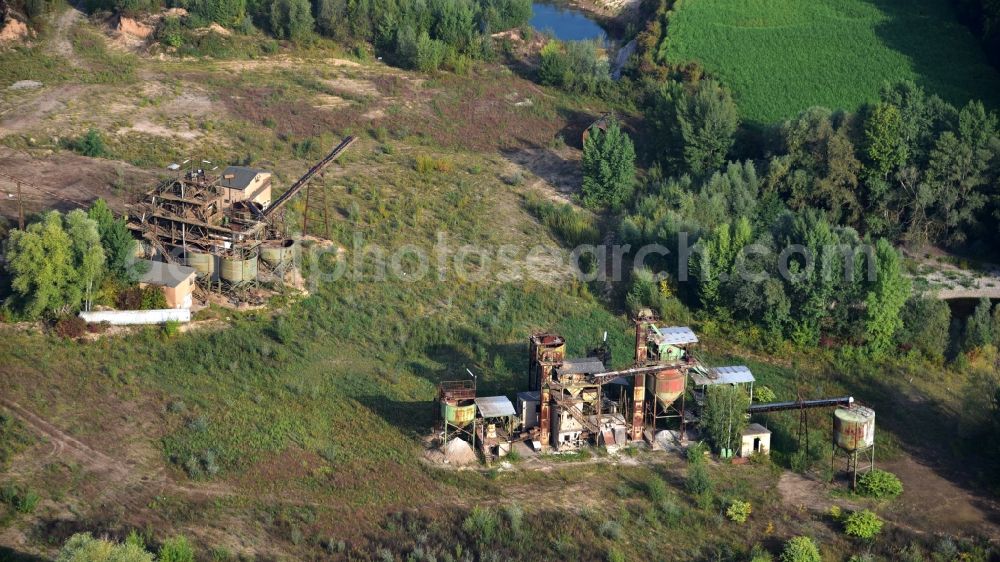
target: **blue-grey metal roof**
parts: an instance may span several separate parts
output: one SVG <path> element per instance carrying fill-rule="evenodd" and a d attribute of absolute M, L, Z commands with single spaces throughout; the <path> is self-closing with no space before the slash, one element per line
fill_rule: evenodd
<path fill-rule="evenodd" d="M 246 190 L 258 175 L 269 173 L 263 170 L 239 166 L 229 166 L 221 173 L 219 184 L 223 187 L 231 189 Z"/>
<path fill-rule="evenodd" d="M 698 339 L 694 332 L 688 327 L 675 327 L 663 327 L 659 328 L 659 333 L 663 339 L 663 343 L 674 345 L 683 345 L 697 343 Z"/>
<path fill-rule="evenodd" d="M 691 374 L 693 383 L 697 386 L 702 386 L 724 384 L 744 384 L 756 381 L 748 367 L 740 365 L 741 366 L 727 366 L 710 368 L 706 371 L 696 369 L 692 369 Z"/>
<path fill-rule="evenodd" d="M 487 418 L 510 416 L 516 415 L 513 405 L 506 396 L 495 396 L 491 397 L 480 397 L 475 399 L 475 403 L 482 417 Z"/>
<path fill-rule="evenodd" d="M 540 401 L 540 391 L 523 391 L 517 393 L 517 397 L 519 400 L 536 402 Z"/>
<path fill-rule="evenodd" d="M 606 368 L 599 359 L 592 357 L 581 358 L 567 359 L 559 366 L 556 369 L 557 374 L 563 375 L 568 374 L 586 374 L 588 375 L 606 372 Z"/>
<path fill-rule="evenodd" d="M 149 266 L 139 277 L 138 282 L 145 284 L 175 288 L 196 273 L 195 268 L 177 264 L 168 264 L 163 262 L 148 260 L 141 260 Z"/>

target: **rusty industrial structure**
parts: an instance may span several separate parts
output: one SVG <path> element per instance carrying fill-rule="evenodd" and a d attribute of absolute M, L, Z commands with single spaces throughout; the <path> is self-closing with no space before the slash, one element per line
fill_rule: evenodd
<path fill-rule="evenodd" d="M 633 365 L 626 369 L 608 370 L 612 355 L 606 341 L 581 358 L 567 358 L 567 342 L 561 335 L 549 332 L 534 333 L 528 339 L 528 390 L 517 394 L 517 408 L 509 407 L 506 397 L 489 397 L 490 408 L 483 408 L 483 399 L 474 398 L 475 387 L 471 382 L 445 381 L 439 387 L 440 425 L 447 438 L 464 432 L 476 435 L 485 455 L 503 455 L 509 448 L 495 441 L 491 447 L 489 438 L 512 441 L 517 425 L 516 440 L 531 442 L 536 450 L 570 451 L 589 445 L 600 445 L 612 450 L 644 439 L 651 442 L 657 430 L 674 423 L 680 441 L 685 440 L 685 427 L 693 414 L 685 413 L 684 398 L 689 372 L 702 365 L 692 351 L 698 339 L 689 328 L 659 326 L 656 317 L 646 309 L 635 318 L 635 344 Z M 476 422 L 498 417 L 507 421 L 505 425 Z"/>
<path fill-rule="evenodd" d="M 565 452 L 592 443 L 614 448 L 649 437 L 667 420 L 676 419 L 682 441 L 685 433 L 684 395 L 689 371 L 699 364 L 690 349 L 698 340 L 689 328 L 658 326 L 655 316 L 645 309 L 635 318 L 635 345 L 633 366 L 622 370 L 607 370 L 611 352 L 604 343 L 582 358 L 566 358 L 566 341 L 557 333 L 537 333 L 529 338 L 528 393 L 518 399 L 520 409 L 537 408 L 537 425 L 524 424 L 523 430 L 539 448 Z"/>
<path fill-rule="evenodd" d="M 740 365 L 709 368 L 697 355 L 698 338 L 689 327 L 662 325 L 650 310 L 642 310 L 634 318 L 635 340 L 633 361 L 628 368 L 610 371 L 611 353 L 606 341 L 582 357 L 567 357 L 567 339 L 555 332 L 537 332 L 528 337 L 527 391 L 517 392 L 516 409 L 505 396 L 478 398 L 474 381 L 444 381 L 439 386 L 437 404 L 444 441 L 457 437 L 470 440 L 474 449 L 478 445 L 486 462 L 509 453 L 514 442 L 522 442 L 535 452 L 566 452 L 589 446 L 602 446 L 611 451 L 638 443 L 648 443 L 653 449 L 687 445 L 688 427 L 704 413 L 709 386 L 730 385 L 743 388 L 752 399 L 755 379 L 749 368 Z M 849 470 L 857 473 L 857 458 L 873 451 L 873 429 L 840 411 L 868 413 L 857 408 L 852 397 L 751 404 L 747 416 L 794 410 L 800 414 L 800 447 L 803 434 L 808 448 L 808 410 L 836 407 L 835 426 L 848 428 L 834 432 L 836 449 L 851 453 Z M 757 423 L 752 423 L 737 437 L 738 448 L 719 452 L 744 463 L 751 454 L 769 454 L 771 431 Z M 844 437 L 860 432 L 862 439 Z"/>
<path fill-rule="evenodd" d="M 295 245 L 288 240 L 282 210 L 289 201 L 310 184 L 310 180 L 319 175 L 357 139 L 350 135 L 309 170 L 272 203 L 270 195 L 270 172 L 230 166 L 219 175 L 193 164 L 185 171 L 178 164 L 171 167 L 180 174 L 146 193 L 140 202 L 129 207 L 127 225 L 148 247 L 149 253 L 168 263 L 177 263 L 195 268 L 201 281 L 218 282 L 218 286 L 239 286 L 254 283 L 257 278 L 259 258 L 274 269 L 283 266 L 291 256 Z"/>

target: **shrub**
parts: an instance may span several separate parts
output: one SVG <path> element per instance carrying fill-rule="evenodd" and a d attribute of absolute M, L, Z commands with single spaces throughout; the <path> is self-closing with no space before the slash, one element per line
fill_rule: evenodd
<path fill-rule="evenodd" d="M 621 538 L 622 532 L 621 524 L 613 520 L 607 520 L 600 525 L 599 530 L 600 535 L 610 540 L 616 541 Z"/>
<path fill-rule="evenodd" d="M 658 504 L 667 498 L 667 488 L 665 482 L 658 476 L 653 475 L 647 483 L 647 491 L 649 498 L 653 503 Z"/>
<path fill-rule="evenodd" d="M 873 512 L 869 510 L 863 510 L 861 511 L 856 511 L 847 516 L 844 522 L 844 532 L 849 536 L 869 540 L 873 539 L 881 530 L 884 522 Z"/>
<path fill-rule="evenodd" d="M 684 516 L 684 509 L 672 499 L 666 499 L 659 503 L 660 519 L 663 524 L 668 527 L 674 527 L 678 525 Z"/>
<path fill-rule="evenodd" d="M 421 174 L 427 174 L 433 171 L 442 172 L 449 172 L 453 169 L 453 165 L 451 161 L 447 159 L 436 159 L 430 156 L 422 155 L 418 155 L 415 160 L 414 165 L 414 169 Z"/>
<path fill-rule="evenodd" d="M 166 337 L 170 338 L 174 337 L 180 333 L 180 322 L 173 320 L 168 320 L 163 326 L 163 332 Z"/>
<path fill-rule="evenodd" d="M 31 489 L 23 488 L 13 484 L 5 484 L 0 490 L 0 502 L 7 504 L 20 513 L 28 514 L 34 512 L 40 499 L 39 495 Z"/>
<path fill-rule="evenodd" d="M 56 334 L 63 338 L 72 339 L 78 338 L 87 333 L 87 324 L 85 320 L 75 315 L 68 315 L 61 318 L 55 323 L 54 328 Z"/>
<path fill-rule="evenodd" d="M 55 560 L 62 561 L 125 560 L 132 562 L 154 562 L 153 556 L 144 549 L 142 545 L 133 543 L 118 544 L 104 539 L 95 539 L 88 533 L 78 533 L 68 539 Z"/>
<path fill-rule="evenodd" d="M 94 157 L 102 157 L 106 155 L 107 151 L 104 141 L 103 135 L 96 129 L 90 128 L 85 135 L 72 142 L 70 148 L 79 153 L 85 156 Z"/>
<path fill-rule="evenodd" d="M 463 522 L 463 530 L 473 538 L 481 543 L 489 543 L 496 537 L 498 529 L 498 523 L 496 515 L 489 509 L 476 506 L 470 512 Z"/>
<path fill-rule="evenodd" d="M 878 469 L 874 469 L 863 475 L 858 481 L 857 492 L 862 495 L 879 499 L 893 499 L 900 495 L 903 491 L 902 483 L 899 480 L 893 473 Z"/>
<path fill-rule="evenodd" d="M 786 542 L 784 549 L 780 557 L 780 562 L 822 562 L 818 548 L 811 538 L 804 536 L 797 536 Z"/>
<path fill-rule="evenodd" d="M 607 558 L 608 562 L 625 562 L 626 558 L 624 554 L 616 548 L 612 547 L 608 549 Z"/>
<path fill-rule="evenodd" d="M 504 512 L 511 530 L 515 532 L 519 532 L 523 521 L 524 513 L 523 509 L 517 504 L 511 504 L 505 507 Z"/>
<path fill-rule="evenodd" d="M 773 562 L 773 557 L 761 544 L 756 544 L 751 550 L 750 555 L 750 562 Z"/>
<path fill-rule="evenodd" d="M 158 287 L 148 286 L 141 290 L 141 301 L 140 305 L 142 310 L 158 310 L 168 308 L 165 294 Z"/>
<path fill-rule="evenodd" d="M 165 540 L 159 551 L 159 562 L 194 562 L 195 558 L 193 549 L 188 540 L 183 536 L 178 536 Z"/>
<path fill-rule="evenodd" d="M 742 524 L 746 522 L 751 514 L 752 510 L 752 506 L 750 502 L 735 500 L 727 507 L 726 515 L 731 521 Z"/>
<path fill-rule="evenodd" d="M 754 399 L 760 403 L 768 403 L 776 401 L 777 399 L 776 395 L 773 390 L 766 386 L 758 386 L 754 388 Z"/>
<path fill-rule="evenodd" d="M 689 468 L 686 483 L 686 487 L 689 492 L 694 495 L 698 495 L 712 491 L 713 486 L 706 468 L 703 462 L 694 462 L 689 464 Z"/>

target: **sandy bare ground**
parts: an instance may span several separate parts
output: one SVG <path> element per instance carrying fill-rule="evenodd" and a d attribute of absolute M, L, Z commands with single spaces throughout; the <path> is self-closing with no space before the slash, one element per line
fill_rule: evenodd
<path fill-rule="evenodd" d="M 1000 512 L 995 501 L 984 497 L 975 496 L 910 457 L 904 457 L 896 461 L 878 464 L 879 468 L 895 473 L 903 483 L 905 493 L 896 500 L 877 508 L 880 514 L 893 525 L 921 535 L 941 532 L 957 536 L 969 536 L 976 535 L 990 537 L 995 541 L 1000 537 Z M 800 510 L 826 515 L 832 506 L 837 506 L 846 511 L 862 509 L 872 502 L 862 499 L 839 498 L 830 496 L 831 487 L 815 479 L 792 472 L 783 472 L 778 483 L 778 490 L 785 503 Z"/>
<path fill-rule="evenodd" d="M 156 174 L 124 163 L 82 156 L 67 152 L 42 154 L 30 153 L 0 147 L 0 215 L 10 219 L 17 218 L 16 185 L 9 177 L 23 180 L 22 189 L 26 215 L 50 209 L 65 211 L 88 206 L 98 198 L 103 198 L 117 211 L 122 211 L 132 192 L 147 188 L 156 181 Z"/>
<path fill-rule="evenodd" d="M 981 270 L 964 269 L 940 259 L 951 257 L 947 252 L 933 247 L 926 247 L 918 250 L 904 250 L 905 255 L 919 264 L 920 269 L 915 277 L 925 279 L 938 299 L 980 298 L 984 296 L 993 299 L 1000 299 L 1000 265 L 992 264 L 980 264 Z"/>
<path fill-rule="evenodd" d="M 573 203 L 572 197 L 579 192 L 582 180 L 579 162 L 582 155 L 581 151 L 566 146 L 558 149 L 542 148 L 529 148 L 505 153 L 505 157 L 511 165 L 504 172 L 509 176 L 516 173 L 533 176 L 526 182 L 530 188 L 545 197 L 557 203 Z"/>
<path fill-rule="evenodd" d="M 49 51 L 68 60 L 73 66 L 80 67 L 85 67 L 82 61 L 75 53 L 71 42 L 69 38 L 69 32 L 75 23 L 80 21 L 85 17 L 82 11 L 70 3 L 70 7 L 59 15 L 54 22 L 54 30 L 53 34 L 54 38 L 49 44 Z"/>

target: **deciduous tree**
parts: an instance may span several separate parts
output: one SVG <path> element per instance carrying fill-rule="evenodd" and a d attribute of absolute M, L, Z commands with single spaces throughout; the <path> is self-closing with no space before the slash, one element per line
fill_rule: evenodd
<path fill-rule="evenodd" d="M 729 92 L 714 80 L 705 80 L 700 83 L 694 92 L 686 93 L 676 105 L 676 119 L 683 145 L 682 152 L 684 161 L 688 170 L 697 175 L 709 173 L 721 167 L 732 147 L 739 120 L 736 106 Z"/>
<path fill-rule="evenodd" d="M 737 386 L 724 384 L 711 386 L 707 389 L 705 408 L 699 423 L 719 450 L 726 449 L 733 452 L 741 442 L 741 435 L 747 424 L 746 411 L 750 404 L 750 395 L 742 388 Z"/>
<path fill-rule="evenodd" d="M 125 283 L 131 283 L 135 281 L 138 273 L 133 266 L 137 243 L 129 231 L 123 218 L 116 218 L 111 210 L 103 199 L 98 199 L 88 211 L 88 216 L 96 222 L 101 244 L 105 254 L 107 271 L 115 278 Z"/>
<path fill-rule="evenodd" d="M 633 144 L 628 135 L 622 130 L 618 121 L 611 117 L 605 131 L 596 127 L 592 128 L 584 146 L 582 166 L 584 176 L 582 189 L 584 203 L 592 208 L 609 207 L 613 209 L 620 208 L 630 196 L 635 178 L 635 152 Z"/>
<path fill-rule="evenodd" d="M 865 300 L 866 307 L 865 328 L 866 341 L 870 351 L 877 355 L 882 355 L 890 349 L 896 334 L 903 327 L 900 313 L 910 293 L 910 282 L 903 274 L 900 255 L 887 240 L 879 239 L 875 247 L 876 270 L 876 278 L 870 281 L 870 287 Z"/>

